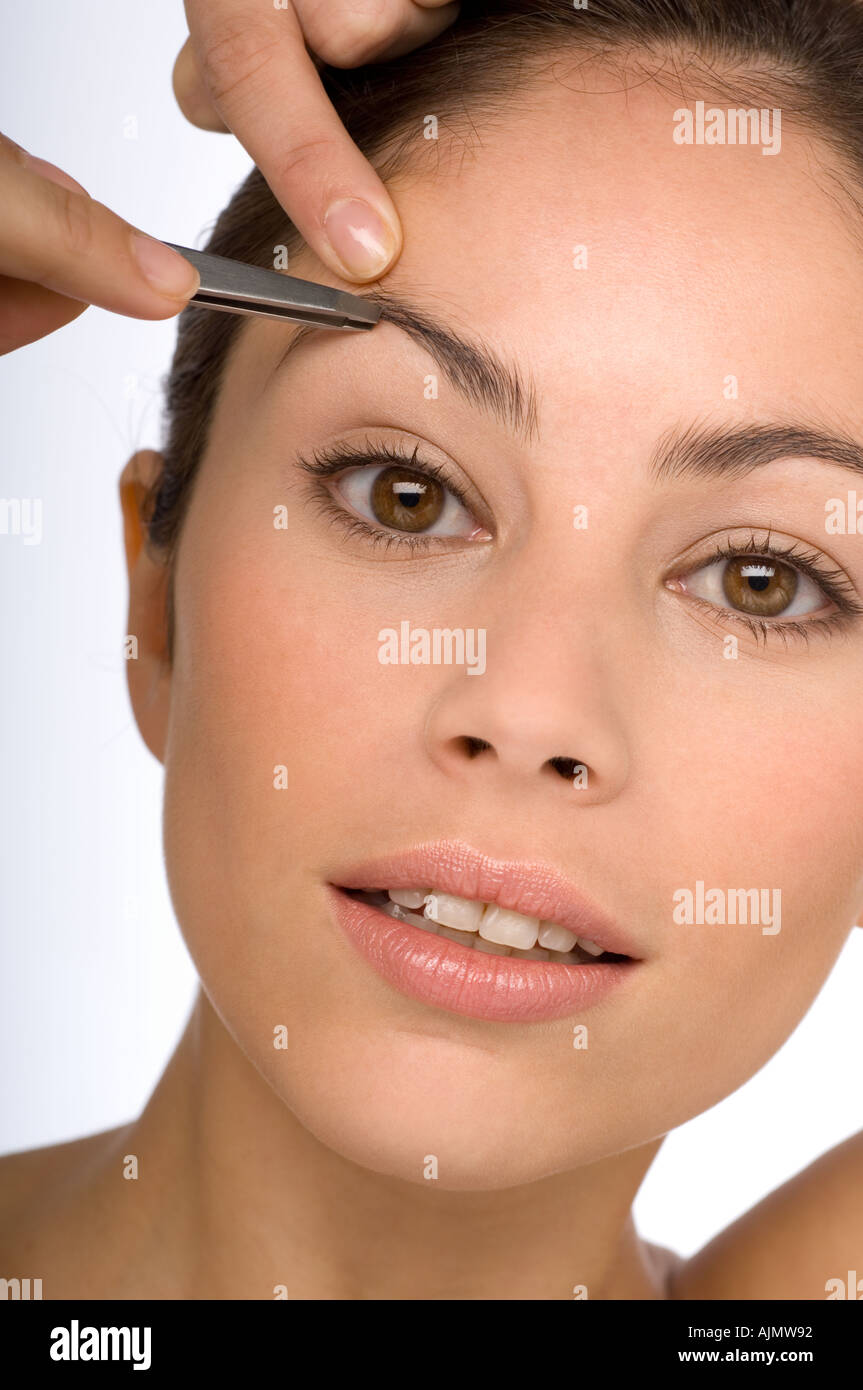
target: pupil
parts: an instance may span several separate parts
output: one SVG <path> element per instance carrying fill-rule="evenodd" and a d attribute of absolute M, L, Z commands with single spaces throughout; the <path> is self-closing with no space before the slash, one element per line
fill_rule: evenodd
<path fill-rule="evenodd" d="M 434 525 L 443 513 L 446 499 L 445 490 L 438 481 L 417 471 L 395 466 L 383 470 L 372 485 L 371 505 L 376 519 L 384 525 L 417 533 L 428 529 Z"/>
<path fill-rule="evenodd" d="M 756 591 L 760 592 L 764 590 L 768 587 L 771 578 L 767 576 L 751 576 L 748 581 L 750 588 Z"/>

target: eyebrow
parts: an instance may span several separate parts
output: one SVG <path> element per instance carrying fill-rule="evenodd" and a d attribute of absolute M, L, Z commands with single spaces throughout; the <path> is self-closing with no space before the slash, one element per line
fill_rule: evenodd
<path fill-rule="evenodd" d="M 734 427 L 695 422 L 685 427 L 673 426 L 656 444 L 648 466 L 648 474 L 657 483 L 693 478 L 734 479 L 784 457 L 810 457 L 863 474 L 863 445 L 852 438 L 798 422 L 744 423 Z M 508 364 L 488 346 L 462 337 L 452 328 L 406 298 L 379 287 L 359 296 L 381 306 L 381 321 L 391 321 L 431 354 L 453 385 L 471 405 L 489 409 L 506 427 L 529 440 L 539 441 L 539 397 L 531 374 L 525 382 L 517 367 Z M 292 338 L 276 366 L 276 372 L 300 343 L 311 336 L 330 331 L 311 324 L 302 324 Z"/>
<path fill-rule="evenodd" d="M 358 296 L 382 307 L 380 322 L 387 321 L 401 329 L 430 354 L 458 392 L 474 407 L 489 409 L 509 431 L 523 436 L 526 440 L 539 439 L 539 416 L 537 391 L 531 375 L 525 381 L 517 366 L 505 362 L 490 346 L 460 336 L 453 328 L 407 299 L 388 290 L 376 289 Z M 276 372 L 302 341 L 314 334 L 332 331 L 304 323 L 294 335 L 276 366 Z"/>
<path fill-rule="evenodd" d="M 665 482 L 690 477 L 731 479 L 744 476 L 756 468 L 785 457 L 813 457 L 863 474 L 863 445 L 848 436 L 834 434 L 797 422 L 744 423 L 732 428 L 695 422 L 684 429 L 676 425 L 659 440 L 650 461 L 648 471 L 655 482 Z"/>

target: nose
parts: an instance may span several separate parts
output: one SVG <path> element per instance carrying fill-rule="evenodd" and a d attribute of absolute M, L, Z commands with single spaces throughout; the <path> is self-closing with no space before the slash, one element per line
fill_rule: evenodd
<path fill-rule="evenodd" d="M 630 762 L 623 724 L 613 702 L 609 675 L 602 670 L 597 652 L 587 653 L 582 642 L 572 645 L 559 635 L 550 646 L 547 629 L 530 637 L 521 629 L 497 627 L 487 634 L 487 667 L 480 677 L 460 672 L 439 692 L 427 716 L 424 734 L 427 753 L 441 771 L 475 790 L 482 783 L 492 793 L 516 790 L 523 794 L 544 787 L 575 805 L 597 805 L 614 797 L 626 781 Z"/>

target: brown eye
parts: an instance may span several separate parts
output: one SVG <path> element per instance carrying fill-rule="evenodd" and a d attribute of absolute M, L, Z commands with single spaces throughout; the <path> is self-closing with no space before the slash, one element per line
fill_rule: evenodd
<path fill-rule="evenodd" d="M 439 476 L 440 466 L 420 464 L 415 458 L 404 464 L 397 460 L 380 463 L 370 451 L 366 456 L 370 462 L 340 470 L 327 472 L 332 479 L 334 492 L 361 518 L 369 523 L 368 531 L 414 547 L 432 542 L 461 541 L 489 541 L 491 533 L 477 521 L 457 491 L 455 484 L 449 485 L 445 476 Z"/>
<path fill-rule="evenodd" d="M 405 467 L 392 466 L 382 470 L 372 484 L 370 502 L 375 518 L 382 524 L 396 529 L 416 532 L 423 531 L 434 525 L 442 514 L 446 498 L 445 490 L 436 479 Z"/>
<path fill-rule="evenodd" d="M 812 617 L 829 607 L 828 595 L 820 584 L 802 570 L 775 555 L 768 553 L 760 555 L 747 550 L 741 553 L 722 555 L 686 575 L 679 576 L 678 583 L 683 591 L 728 612 L 733 612 L 780 627 L 783 619 Z"/>
<path fill-rule="evenodd" d="M 800 578 L 798 571 L 776 558 L 751 556 L 741 556 L 726 561 L 722 579 L 722 586 L 725 597 L 739 611 L 762 617 L 777 617 L 790 607 L 796 595 Z"/>

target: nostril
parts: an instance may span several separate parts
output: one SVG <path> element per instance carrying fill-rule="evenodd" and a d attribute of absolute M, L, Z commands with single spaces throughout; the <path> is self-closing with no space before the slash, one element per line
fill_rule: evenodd
<path fill-rule="evenodd" d="M 489 742 L 480 738 L 471 736 L 462 736 L 461 742 L 464 748 L 470 758 L 474 758 L 480 753 L 493 747 Z"/>
<path fill-rule="evenodd" d="M 567 780 L 573 779 L 577 770 L 583 766 L 579 761 L 571 758 L 563 757 L 555 757 L 548 760 L 549 766 L 553 768 L 562 777 Z"/>

